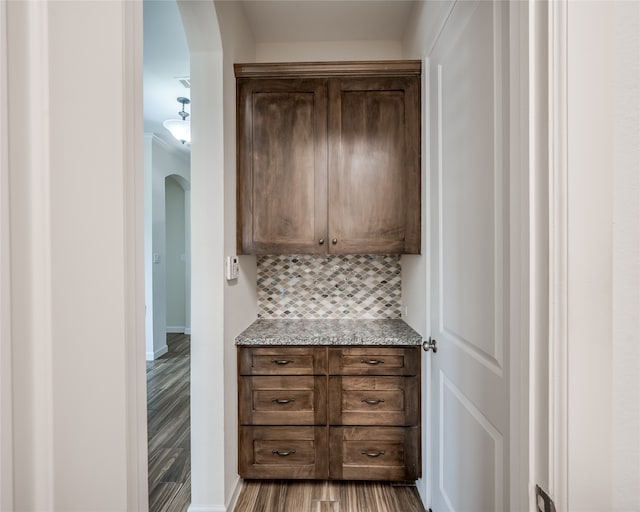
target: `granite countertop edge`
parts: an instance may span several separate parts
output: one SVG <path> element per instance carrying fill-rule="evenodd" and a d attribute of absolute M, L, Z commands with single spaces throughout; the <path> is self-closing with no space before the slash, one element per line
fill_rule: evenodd
<path fill-rule="evenodd" d="M 405 322 L 400 319 L 376 320 L 273 320 L 258 319 L 235 338 L 236 346 L 278 346 L 305 345 L 330 346 L 353 345 L 415 346 L 422 344 L 422 337 Z"/>

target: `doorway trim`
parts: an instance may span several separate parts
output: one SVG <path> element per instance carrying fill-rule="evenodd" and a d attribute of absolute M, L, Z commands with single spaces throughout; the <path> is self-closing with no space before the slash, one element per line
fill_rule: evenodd
<path fill-rule="evenodd" d="M 568 59 L 567 0 L 557 0 L 549 4 L 549 60 L 548 64 L 549 80 L 549 231 L 550 267 L 549 316 L 549 491 L 559 512 L 568 511 L 568 307 L 568 200 L 567 77 Z"/>
<path fill-rule="evenodd" d="M 125 202 L 123 206 L 125 241 L 125 253 L 124 257 L 126 285 L 124 289 L 125 343 L 127 352 L 126 391 L 128 427 L 127 432 L 127 456 L 128 476 L 127 501 L 129 510 L 148 511 L 148 480 L 146 372 L 145 337 L 144 248 L 144 208 L 143 101 L 143 19 L 142 2 L 123 2 L 124 26 L 124 58 L 125 62 L 123 96 L 124 179 L 123 185 Z"/>

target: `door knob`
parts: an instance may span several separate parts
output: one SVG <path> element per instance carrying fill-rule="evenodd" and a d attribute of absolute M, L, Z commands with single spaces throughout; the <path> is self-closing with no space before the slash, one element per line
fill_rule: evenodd
<path fill-rule="evenodd" d="M 431 337 L 427 340 L 423 341 L 422 346 L 423 350 L 427 352 L 431 350 L 434 354 L 437 353 L 437 342 L 434 338 L 433 340 Z"/>
<path fill-rule="evenodd" d="M 318 241 L 319 245 L 323 245 L 324 244 L 324 240 L 325 239 L 321 238 Z"/>
<path fill-rule="evenodd" d="M 332 244 L 335 245 L 337 244 L 337 239 L 335 238 L 333 239 L 332 240 Z"/>

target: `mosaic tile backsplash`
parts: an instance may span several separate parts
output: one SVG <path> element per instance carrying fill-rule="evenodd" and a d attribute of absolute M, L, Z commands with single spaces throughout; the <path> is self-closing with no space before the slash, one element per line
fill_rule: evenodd
<path fill-rule="evenodd" d="M 401 277 L 400 256 L 356 255 L 330 256 L 302 255 L 260 256 L 257 261 L 258 318 L 271 319 L 393 319 L 401 317 Z"/>

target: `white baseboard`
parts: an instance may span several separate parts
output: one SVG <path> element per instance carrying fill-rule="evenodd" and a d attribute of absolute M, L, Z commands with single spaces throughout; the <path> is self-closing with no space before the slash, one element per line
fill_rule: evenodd
<path fill-rule="evenodd" d="M 165 345 L 161 347 L 154 352 L 147 352 L 146 355 L 146 360 L 148 361 L 152 361 L 160 357 L 168 352 L 168 347 L 165 343 Z"/>
<path fill-rule="evenodd" d="M 227 511 L 232 511 L 234 510 L 241 491 L 243 487 L 243 480 L 238 476 L 236 476 L 236 479 L 233 485 L 233 490 L 232 488 L 231 496 L 227 504 Z"/>
<path fill-rule="evenodd" d="M 167 326 L 166 329 L 166 333 L 168 334 L 173 333 L 177 333 L 181 334 L 186 333 L 186 328 L 183 326 Z"/>
<path fill-rule="evenodd" d="M 187 512 L 230 512 L 234 510 L 241 490 L 243 486 L 242 484 L 243 480 L 238 476 L 237 476 L 232 488 L 231 496 L 226 506 L 214 505 L 197 505 L 191 504 L 189 507 Z"/>
<path fill-rule="evenodd" d="M 185 327 L 184 332 L 185 335 L 191 335 L 191 328 L 189 327 Z"/>

